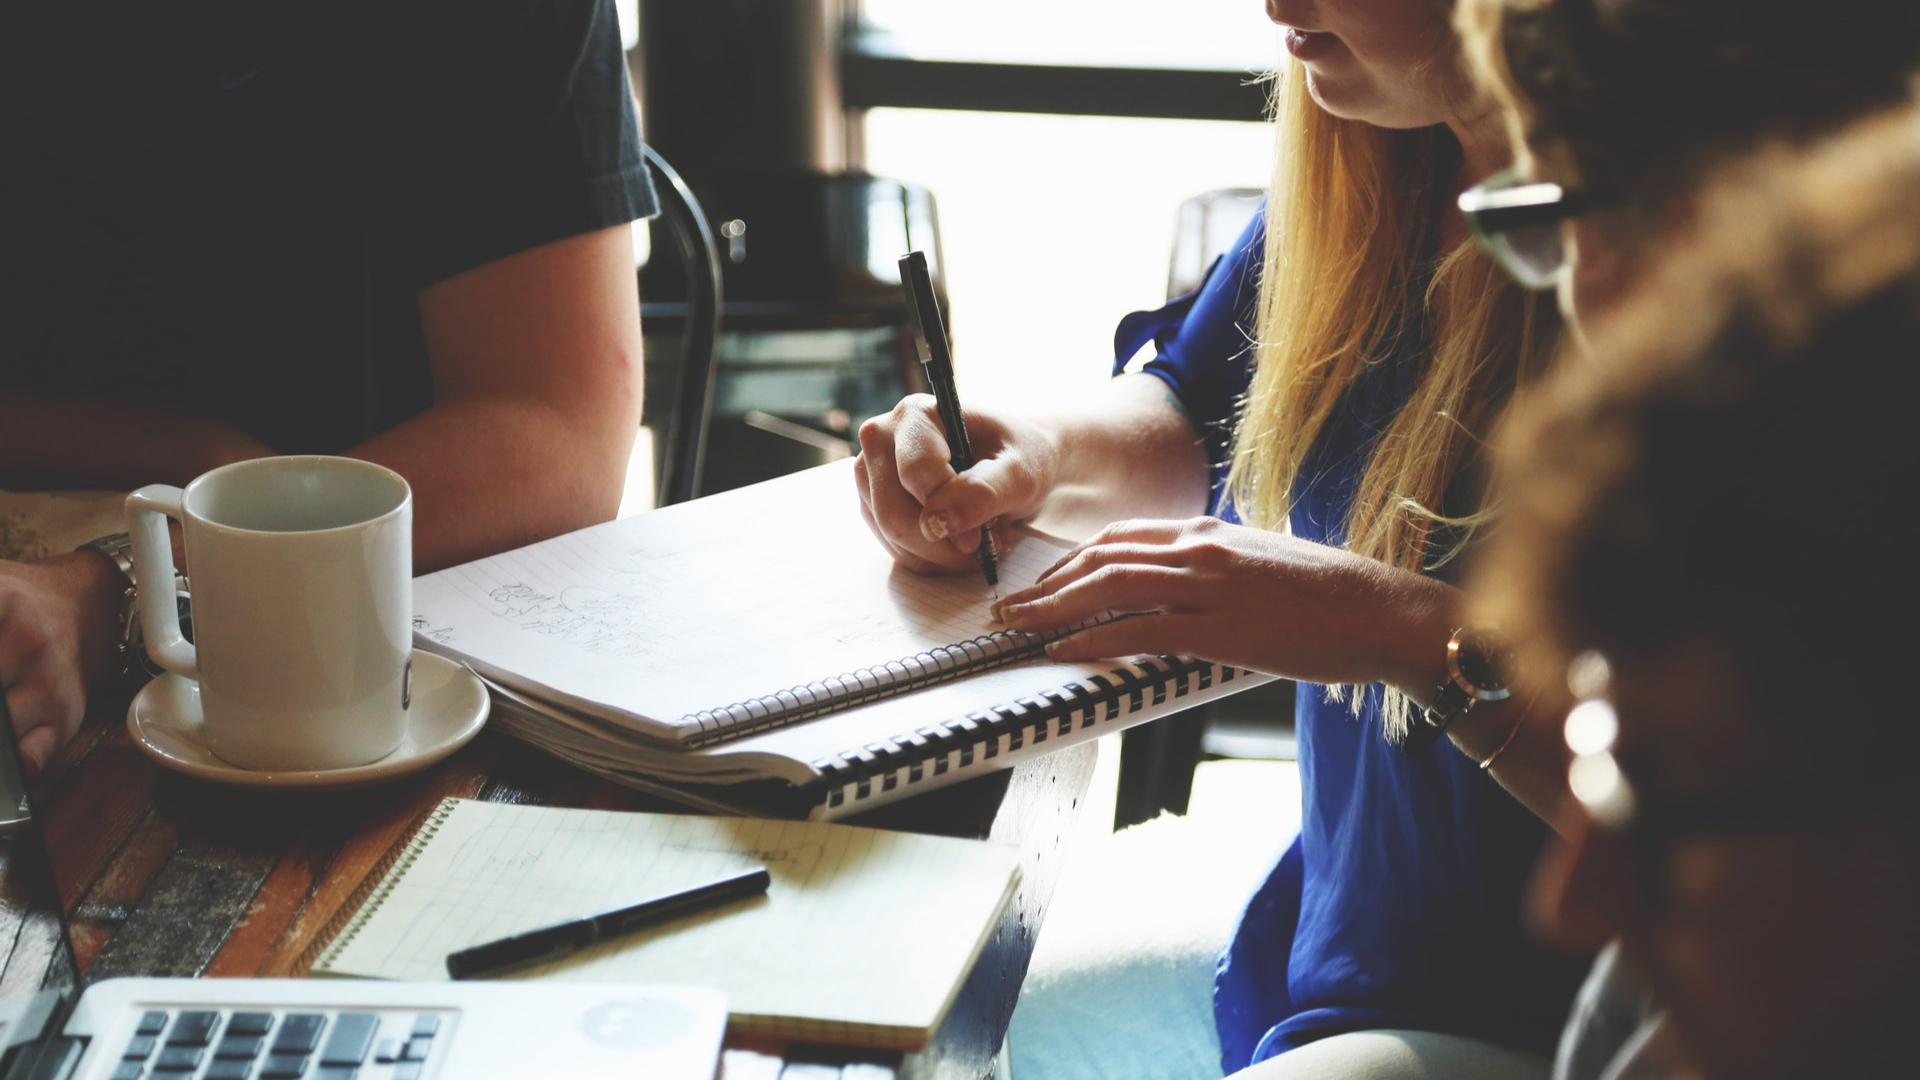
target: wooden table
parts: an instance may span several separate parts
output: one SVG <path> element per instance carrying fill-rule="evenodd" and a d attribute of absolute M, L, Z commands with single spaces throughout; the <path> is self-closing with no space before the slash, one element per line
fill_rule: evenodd
<path fill-rule="evenodd" d="M 146 759 L 125 731 L 123 705 L 104 704 L 34 787 L 80 964 L 92 978 L 128 975 L 207 976 L 287 976 L 301 974 L 328 929 L 387 852 L 444 796 L 462 796 L 493 801 L 672 812 L 676 807 L 594 778 L 491 731 L 428 772 L 384 787 L 334 794 L 263 792 L 219 787 L 167 772 Z M 728 1042 L 722 1080 L 976 1080 L 990 1075 L 1091 774 L 1095 748 L 1085 743 L 1024 765 L 865 814 L 852 823 L 978 838 L 1016 846 L 1022 851 L 1022 885 L 932 1045 L 908 1057 L 841 1048 Z"/>

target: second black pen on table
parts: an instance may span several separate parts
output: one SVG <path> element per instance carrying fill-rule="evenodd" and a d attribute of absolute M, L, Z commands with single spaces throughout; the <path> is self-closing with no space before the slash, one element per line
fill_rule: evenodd
<path fill-rule="evenodd" d="M 559 959 L 594 944 L 642 931 L 679 918 L 767 892 L 772 878 L 766 867 L 757 867 L 715 881 L 598 915 L 532 930 L 451 953 L 445 959 L 449 975 L 457 980 L 483 977 L 510 968 Z"/>
<path fill-rule="evenodd" d="M 910 320 L 920 358 L 948 440 L 952 466 L 957 473 L 972 468 L 974 460 L 957 389 L 950 346 L 943 318 L 936 299 L 926 258 L 921 251 L 911 251 L 899 260 Z M 998 587 L 997 556 L 989 524 L 981 524 L 980 542 L 975 555 L 989 586 Z"/>

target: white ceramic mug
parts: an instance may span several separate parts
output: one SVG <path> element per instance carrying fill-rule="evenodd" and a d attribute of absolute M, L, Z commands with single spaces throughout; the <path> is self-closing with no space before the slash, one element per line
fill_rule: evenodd
<path fill-rule="evenodd" d="M 216 755 L 233 764 L 254 770 L 305 771 L 360 766 L 384 757 L 403 741 L 410 698 L 411 618 L 411 492 L 403 477 L 374 463 L 339 457 L 287 456 L 244 461 L 214 469 L 181 488 L 151 484 L 126 499 L 147 652 L 171 673 L 197 682 L 207 742 Z M 178 618 L 168 517 L 181 521 L 191 578 L 193 642 L 185 641 Z"/>

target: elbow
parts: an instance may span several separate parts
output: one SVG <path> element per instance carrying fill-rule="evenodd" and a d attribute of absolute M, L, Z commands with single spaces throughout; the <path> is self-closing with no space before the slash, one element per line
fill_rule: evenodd
<path fill-rule="evenodd" d="M 603 374 L 559 419 L 565 444 L 571 447 L 567 460 L 560 464 L 570 482 L 555 486 L 569 494 L 562 512 L 567 519 L 561 532 L 613 519 L 618 513 L 627 482 L 627 475 L 641 423 L 644 398 L 644 364 L 637 340 L 600 368 Z"/>

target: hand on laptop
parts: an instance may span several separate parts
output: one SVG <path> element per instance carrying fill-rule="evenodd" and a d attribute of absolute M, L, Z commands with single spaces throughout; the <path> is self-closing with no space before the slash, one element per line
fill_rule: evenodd
<path fill-rule="evenodd" d="M 77 730 L 85 711 L 88 686 L 107 677 L 112 650 L 111 636 L 121 587 L 112 565 L 99 555 L 87 552 L 58 555 L 32 563 L 0 561 L 0 678 L 18 735 L 23 763 L 29 775 L 37 774 L 66 739 Z"/>

